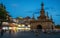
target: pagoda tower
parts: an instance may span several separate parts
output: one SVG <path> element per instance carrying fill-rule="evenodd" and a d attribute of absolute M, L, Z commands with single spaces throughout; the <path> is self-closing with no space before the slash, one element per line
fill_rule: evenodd
<path fill-rule="evenodd" d="M 40 14 L 38 18 L 38 20 L 42 19 L 46 19 L 44 7 L 44 3 L 42 1 L 41 5 L 41 9 Z"/>

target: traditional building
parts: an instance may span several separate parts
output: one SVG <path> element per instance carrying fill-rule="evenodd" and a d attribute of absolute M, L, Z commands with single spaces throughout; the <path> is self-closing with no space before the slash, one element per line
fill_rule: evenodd
<path fill-rule="evenodd" d="M 54 23 L 52 19 L 52 15 L 51 18 L 49 18 L 48 13 L 48 11 L 46 15 L 45 13 L 44 6 L 44 3 L 41 4 L 41 9 L 39 17 L 38 16 L 36 21 L 33 14 L 33 18 L 31 19 L 34 19 L 30 21 L 31 27 L 31 29 L 54 29 Z"/>

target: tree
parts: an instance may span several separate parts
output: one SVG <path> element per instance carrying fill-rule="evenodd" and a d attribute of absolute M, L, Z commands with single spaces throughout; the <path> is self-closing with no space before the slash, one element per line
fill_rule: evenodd
<path fill-rule="evenodd" d="M 2 22 L 7 21 L 8 17 L 9 19 L 9 14 L 6 10 L 6 7 L 2 4 L 0 4 L 0 26 L 2 26 Z"/>

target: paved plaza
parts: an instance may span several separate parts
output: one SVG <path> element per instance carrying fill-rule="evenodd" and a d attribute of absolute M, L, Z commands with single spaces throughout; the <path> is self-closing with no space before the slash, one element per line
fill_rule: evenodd
<path fill-rule="evenodd" d="M 18 32 L 9 34 L 8 32 L 4 33 L 4 35 L 2 37 L 0 34 L 0 38 L 60 38 L 60 33 L 52 33 L 48 34 L 44 33 L 41 32 L 37 37 L 36 34 L 33 32 L 28 31 L 27 33 L 27 31 L 21 32 L 20 31 Z"/>

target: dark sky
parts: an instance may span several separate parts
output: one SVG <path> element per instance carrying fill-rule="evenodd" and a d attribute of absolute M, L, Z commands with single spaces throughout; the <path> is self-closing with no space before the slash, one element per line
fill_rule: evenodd
<path fill-rule="evenodd" d="M 60 0 L 0 0 L 0 4 L 2 2 L 6 7 L 6 9 L 10 14 L 13 18 L 20 16 L 20 17 L 24 17 L 28 16 L 32 17 L 32 14 L 35 13 L 35 17 L 36 19 L 38 15 L 39 17 L 39 12 L 41 8 L 41 3 L 44 2 L 44 6 L 46 8 L 44 8 L 46 13 L 47 12 L 48 12 L 50 17 L 52 14 L 53 20 L 56 24 L 60 24 Z"/>

